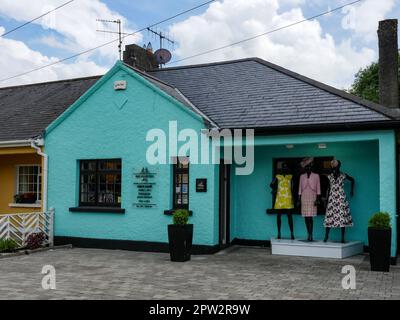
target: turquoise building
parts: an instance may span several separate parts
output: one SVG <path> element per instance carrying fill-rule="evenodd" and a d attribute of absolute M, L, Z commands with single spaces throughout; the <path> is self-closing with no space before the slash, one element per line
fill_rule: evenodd
<path fill-rule="evenodd" d="M 349 201 L 355 227 L 346 229 L 346 239 L 361 241 L 368 247 L 368 220 L 377 210 L 391 213 L 393 227 L 392 250 L 393 262 L 397 254 L 397 169 L 398 165 L 397 136 L 398 121 L 397 113 L 390 109 L 358 98 L 257 58 L 218 63 L 161 69 L 145 72 L 120 61 L 50 124 L 44 131 L 45 151 L 48 156 L 48 207 L 55 208 L 55 234 L 57 243 L 71 243 L 79 246 L 154 251 L 168 250 L 167 226 L 172 220 L 171 215 L 177 208 L 188 208 L 191 213 L 190 222 L 194 224 L 194 251 L 200 253 L 212 253 L 232 243 L 268 245 L 271 238 L 276 236 L 276 221 L 270 184 L 283 161 L 294 162 L 305 157 L 314 157 L 320 175 L 328 174 L 330 160 L 335 159 L 342 161 L 342 170 L 355 178 L 355 195 Z M 222 139 L 219 159 L 213 163 L 196 163 L 193 159 L 205 152 L 200 148 L 201 133 L 211 129 L 220 133 L 224 130 L 254 130 L 254 139 L 246 141 L 248 150 L 254 149 L 254 163 L 249 174 L 239 175 L 241 163 L 223 163 L 227 156 L 223 148 L 245 140 Z M 166 159 L 166 163 L 154 163 L 147 158 L 149 148 L 159 141 L 148 132 L 166 132 L 166 142 L 178 140 L 175 147 L 168 146 L 165 155 L 160 148 L 154 154 Z M 185 157 L 174 163 L 187 140 L 172 137 L 174 125 L 178 132 L 198 133 L 198 149 L 188 148 Z M 306 230 L 302 216 L 294 214 L 295 235 L 299 238 L 306 238 Z M 324 237 L 323 213 L 314 219 L 314 238 L 319 239 Z M 290 237 L 286 217 L 282 217 L 282 237 Z M 340 230 L 331 230 L 332 240 L 340 240 Z M 79 90 L 79 79 L 70 85 Z M 216 150 L 210 147 L 210 155 Z M 349 185 L 345 187 L 349 196 Z"/>
<path fill-rule="evenodd" d="M 188 208 L 192 214 L 190 220 L 194 225 L 194 243 L 196 252 L 214 252 L 230 243 L 267 244 L 270 238 L 276 236 L 276 217 L 273 211 L 272 197 L 269 185 L 280 161 L 311 156 L 322 163 L 334 158 L 341 160 L 343 171 L 356 178 L 355 195 L 349 199 L 355 227 L 347 229 L 346 239 L 363 241 L 367 247 L 367 223 L 370 216 L 377 211 L 390 211 L 395 228 L 397 216 L 397 162 L 396 133 L 397 121 L 388 109 L 362 100 L 258 59 L 247 59 L 213 64 L 163 69 L 146 73 L 119 62 L 45 130 L 46 151 L 49 156 L 49 182 L 48 205 L 56 209 L 55 230 L 58 243 L 73 243 L 81 246 L 159 251 L 167 250 L 167 226 L 171 221 L 171 213 L 178 208 Z M 145 140 L 150 130 L 158 129 L 169 134 L 171 122 L 176 124 L 178 130 L 191 129 L 200 134 L 205 129 L 254 129 L 254 167 L 250 175 L 236 175 L 237 164 L 224 164 L 221 149 L 221 163 L 193 164 L 189 162 L 193 154 L 188 153 L 189 165 L 149 164 L 145 154 L 154 141 Z M 304 222 L 300 215 L 294 215 L 295 237 L 307 237 Z M 323 214 L 314 220 L 314 238 L 323 238 Z M 150 174 L 147 189 L 138 188 L 141 171 Z M 392 243 L 392 257 L 397 256 L 397 233 L 394 227 Z M 282 237 L 289 237 L 289 232 L 283 216 Z M 338 241 L 340 231 L 332 230 L 331 238 Z M 206 182 L 206 190 L 196 190 L 200 182 Z M 179 155 L 167 150 L 167 160 Z"/>

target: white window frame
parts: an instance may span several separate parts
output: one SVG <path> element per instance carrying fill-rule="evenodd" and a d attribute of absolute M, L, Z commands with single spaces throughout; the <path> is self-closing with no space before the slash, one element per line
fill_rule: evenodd
<path fill-rule="evenodd" d="M 20 168 L 23 167 L 38 167 L 39 169 L 39 173 L 36 178 L 37 179 L 36 184 L 37 182 L 37 186 L 36 195 L 37 195 L 36 200 L 36 204 L 40 204 L 42 196 L 41 183 L 38 182 L 42 180 L 42 165 L 40 164 L 21 164 L 16 166 L 16 177 L 15 194 L 20 194 L 19 186 L 20 184 Z"/>

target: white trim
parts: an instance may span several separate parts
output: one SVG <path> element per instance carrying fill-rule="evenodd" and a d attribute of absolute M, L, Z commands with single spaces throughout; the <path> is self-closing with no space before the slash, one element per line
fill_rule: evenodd
<path fill-rule="evenodd" d="M 42 184 L 42 190 L 40 191 L 43 191 L 41 195 L 42 204 L 44 212 L 47 212 L 47 193 L 48 187 L 47 183 L 48 179 L 48 155 L 41 150 L 40 146 L 44 146 L 44 140 L 42 139 L 32 139 L 30 142 L 31 147 L 37 151 L 35 152 L 43 158 L 43 166 L 41 166 Z"/>
<path fill-rule="evenodd" d="M 31 145 L 30 140 L 15 140 L 13 141 L 0 141 L 0 148 L 20 147 L 24 147 L 28 146 L 29 147 Z"/>
<path fill-rule="evenodd" d="M 30 204 L 18 203 L 11 203 L 7 205 L 12 208 L 41 208 L 41 204 L 39 203 Z"/>

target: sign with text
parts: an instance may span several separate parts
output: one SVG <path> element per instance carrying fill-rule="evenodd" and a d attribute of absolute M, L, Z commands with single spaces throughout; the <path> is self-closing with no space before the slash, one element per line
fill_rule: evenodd
<path fill-rule="evenodd" d="M 207 192 L 207 179 L 196 179 L 196 192 L 201 193 Z"/>
<path fill-rule="evenodd" d="M 134 180 L 135 180 L 134 184 L 136 187 L 137 194 L 136 197 L 136 201 L 133 205 L 137 208 L 152 208 L 156 207 L 154 196 L 155 194 L 154 190 L 156 185 L 155 179 L 156 177 L 156 173 L 150 172 L 148 168 L 143 168 L 138 172 L 134 172 Z"/>

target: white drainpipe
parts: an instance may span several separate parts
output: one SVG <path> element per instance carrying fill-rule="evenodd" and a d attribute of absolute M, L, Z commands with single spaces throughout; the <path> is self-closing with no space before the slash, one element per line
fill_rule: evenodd
<path fill-rule="evenodd" d="M 47 213 L 47 195 L 48 167 L 48 155 L 42 152 L 41 148 L 40 147 L 44 145 L 44 140 L 42 139 L 32 139 L 30 140 L 31 146 L 32 148 L 36 150 L 37 154 L 43 157 L 44 164 L 42 170 L 43 186 L 42 203 L 43 211 Z"/>

